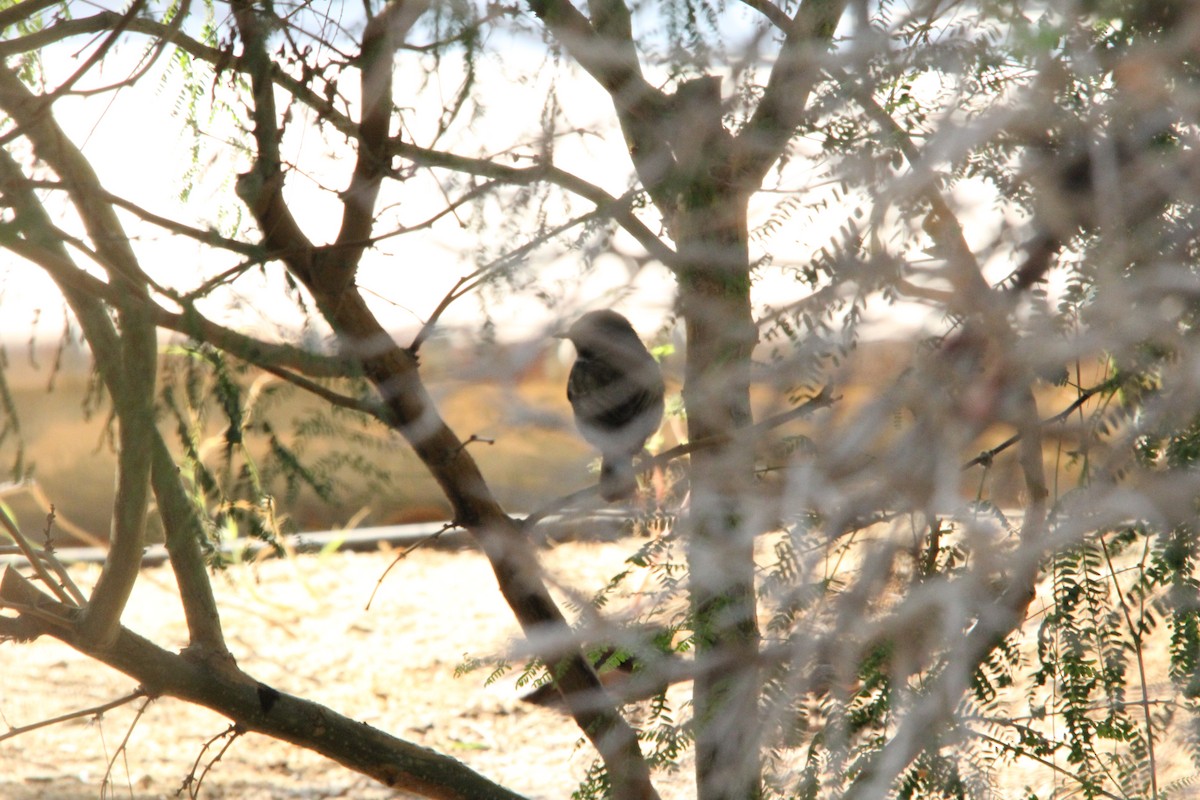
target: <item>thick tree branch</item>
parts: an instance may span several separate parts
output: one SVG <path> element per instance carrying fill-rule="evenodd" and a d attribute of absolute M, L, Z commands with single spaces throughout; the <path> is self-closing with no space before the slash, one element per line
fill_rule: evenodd
<path fill-rule="evenodd" d="M 312 245 L 295 223 L 282 198 L 283 175 L 278 155 L 277 126 L 260 21 L 247 0 L 234 0 L 235 16 L 245 44 L 253 88 L 255 139 L 261 149 L 251 172 L 239 178 L 238 191 L 259 224 L 268 253 L 280 259 L 309 288 L 319 309 L 334 330 L 346 355 L 362 365 L 365 374 L 376 386 L 390 414 L 392 427 L 403 435 L 441 487 L 454 511 L 454 522 L 472 532 L 489 558 L 503 595 L 529 638 L 535 641 L 545 634 L 568 634 L 571 628 L 552 598 L 540 573 L 536 553 L 519 525 L 504 512 L 491 493 L 468 449 L 441 419 L 419 375 L 415 355 L 400 348 L 372 314 L 351 280 L 316 269 Z M 644 800 L 657 797 L 634 730 L 621 718 L 583 653 L 567 658 L 562 674 L 555 676 L 577 723 L 595 746 L 609 770 L 617 799 Z M 598 696 L 607 700 L 598 711 L 590 699 Z"/>
<path fill-rule="evenodd" d="M 334 313 L 329 319 L 350 355 L 361 361 L 366 374 L 378 388 L 390 412 L 393 427 L 403 435 L 446 494 L 454 513 L 454 522 L 472 533 L 489 559 L 503 595 L 531 641 L 570 635 L 570 627 L 549 593 L 539 567 L 537 554 L 521 526 L 504 512 L 492 494 L 469 451 L 440 417 L 419 376 L 415 356 L 397 346 L 374 318 L 354 288 L 317 302 Z M 620 716 L 587 659 L 578 652 L 563 662 L 563 671 L 555 676 L 575 720 L 597 749 L 608 768 L 617 798 L 655 798 L 647 766 L 641 755 L 636 734 Z"/>
<path fill-rule="evenodd" d="M 74 629 L 74 611 L 42 593 L 12 569 L 7 569 L 0 584 L 0 602 L 24 605 L 58 617 L 62 624 L 54 624 L 39 617 L 0 618 L 0 634 L 28 639 L 47 634 L 134 678 L 149 695 L 170 695 L 224 714 L 243 730 L 254 731 L 313 750 L 392 788 L 442 800 L 521 800 L 520 796 L 490 781 L 454 759 L 390 735 L 317 704 L 280 691 L 258 682 L 239 670 L 214 670 L 183 655 L 172 653 L 121 627 L 111 648 L 95 650 Z"/>
<path fill-rule="evenodd" d="M 238 31 L 243 43 L 243 60 L 251 80 L 252 101 L 250 111 L 254 124 L 253 134 L 256 145 L 256 157 L 250 172 L 239 175 L 236 186 L 237 193 L 250 209 L 261 229 L 266 243 L 273 256 L 282 259 L 293 273 L 311 287 L 314 277 L 314 248 L 296 221 L 283 196 L 285 177 L 279 149 L 281 134 L 274 95 L 273 64 L 267 50 L 266 32 L 258 11 L 250 0 L 233 0 L 232 6 Z"/>
<path fill-rule="evenodd" d="M 567 51 L 612 97 L 619 111 L 650 123 L 660 120 L 670 109 L 670 99 L 644 80 L 629 33 L 628 9 L 618 8 L 619 0 L 603 0 L 593 14 L 597 23 L 596 27 L 568 0 L 529 0 L 529 6 Z"/>
<path fill-rule="evenodd" d="M 785 35 L 791 31 L 793 26 L 793 20 L 779 7 L 768 0 L 740 0 L 743 4 L 761 14 L 774 26 Z"/>
<path fill-rule="evenodd" d="M 0 149 L 0 192 L 16 213 L 16 226 L 21 235 L 4 242 L 8 249 L 39 264 L 59 286 L 82 327 L 102 376 L 112 395 L 120 389 L 124 370 L 119 358 L 120 340 L 101 301 L 106 296 L 87 286 L 112 287 L 75 267 L 43 208 L 29 187 L 29 183 L 8 151 Z M 139 442 L 135 447 L 152 453 L 151 479 L 165 527 L 172 568 L 179 586 L 188 622 L 191 646 L 208 654 L 227 655 L 215 602 L 200 549 L 201 525 L 179 482 L 178 472 L 151 418 L 141 432 L 143 436 L 152 436 L 153 448 L 147 449 Z M 141 550 L 131 559 L 140 568 Z M 82 285 L 75 279 L 85 276 L 89 284 Z M 143 366 L 138 359 L 129 364 L 135 368 Z M 151 388 L 154 372 L 151 368 L 149 378 Z"/>
<path fill-rule="evenodd" d="M 626 83 L 613 81 L 611 85 L 600 81 L 610 93 L 637 174 L 652 200 L 666 219 L 670 220 L 675 212 L 675 198 L 671 189 L 672 177 L 679 165 L 679 154 L 671 152 L 671 100 L 660 94 L 646 95 L 647 100 L 630 103 L 624 95 L 631 93 Z M 631 13 L 625 0 L 593 0 L 589 3 L 593 24 L 599 39 L 595 46 L 603 48 L 640 80 L 641 74 L 637 51 L 633 38 Z M 637 92 L 645 93 L 640 82 L 633 86 Z"/>
<path fill-rule="evenodd" d="M 333 280 L 348 285 L 371 238 L 376 203 L 383 177 L 388 174 L 390 157 L 388 147 L 393 106 L 392 78 L 396 48 L 429 5 L 429 0 L 393 0 L 382 13 L 371 19 L 364 30 L 359 62 L 363 113 L 360 121 L 356 163 L 348 189 L 342 194 L 343 218 L 335 243 L 325 254 L 324 267 L 336 271 Z"/>
<path fill-rule="evenodd" d="M 25 0 L 0 11 L 0 28 L 14 25 L 23 20 L 29 20 L 44 9 L 58 5 L 62 0 Z"/>
<path fill-rule="evenodd" d="M 120 335 L 109 348 L 92 348 L 97 361 L 108 360 L 107 382 L 119 422 L 118 481 L 114 504 L 109 554 L 81 620 L 81 633 L 97 647 L 106 647 L 114 640 L 119 621 L 137 578 L 144 541 L 151 461 L 150 454 L 139 439 L 155 426 L 153 403 L 157 362 L 156 329 L 147 308 L 149 302 L 147 283 L 113 207 L 104 200 L 100 180 L 85 157 L 59 127 L 50 112 L 47 98 L 37 98 L 6 65 L 0 65 L 0 105 L 12 118 L 21 134 L 32 144 L 35 155 L 59 175 L 114 286 L 120 290 L 116 305 Z M 19 187 L 13 191 L 22 203 L 23 220 L 33 226 L 46 217 L 39 206 L 30 209 L 27 195 L 22 196 Z M 75 303 L 98 304 L 96 298 L 75 297 Z M 6 157 L 5 172 L 10 174 L 16 165 Z M 45 236 L 34 227 L 25 228 L 35 236 Z"/>

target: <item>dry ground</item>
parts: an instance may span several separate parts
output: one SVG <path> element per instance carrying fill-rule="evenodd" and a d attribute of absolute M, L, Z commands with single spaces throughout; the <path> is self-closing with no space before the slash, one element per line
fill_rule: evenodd
<path fill-rule="evenodd" d="M 502 651 L 518 630 L 483 557 L 477 553 L 420 550 L 391 570 L 370 611 L 364 609 L 372 588 L 393 557 L 386 553 L 307 556 L 236 566 L 214 579 L 230 645 L 247 671 L 268 684 L 311 699 L 401 737 L 448 753 L 502 784 L 535 798 L 568 798 L 593 758 L 574 725 L 556 713 L 520 702 L 510 678 L 484 687 L 485 671 L 453 676 L 464 655 L 484 656 Z M 42 729 L 0 742 L 0 799 L 173 798 L 208 740 L 226 729 L 229 721 L 214 713 L 169 698 L 151 702 L 112 770 L 112 785 L 106 794 L 102 787 L 109 759 L 129 729 L 136 705 Z M 100 704 L 133 690 L 135 682 L 48 639 L 25 645 L 0 644 L 0 723 L 11 728 Z M 379 798 L 400 796 L 315 754 L 251 733 L 234 742 L 204 780 L 200 797 L 263 800 L 302 798 Z M 173 577 L 167 567 L 144 571 L 124 621 L 129 627 L 170 648 L 186 642 Z M 589 593 L 599 589 L 639 543 L 629 541 L 603 544 L 566 544 L 543 553 L 551 574 Z M 82 585 L 91 585 L 99 568 L 75 565 L 72 576 Z M 685 797 L 686 779 L 679 777 L 675 789 L 664 784 L 664 798 Z"/>

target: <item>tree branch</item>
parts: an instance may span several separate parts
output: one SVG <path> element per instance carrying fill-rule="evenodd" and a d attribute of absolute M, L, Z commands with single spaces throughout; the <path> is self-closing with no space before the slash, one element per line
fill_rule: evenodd
<path fill-rule="evenodd" d="M 790 33 L 793 27 L 793 20 L 784 11 L 769 0 L 740 0 L 743 4 L 761 14 L 784 35 Z"/>
<path fill-rule="evenodd" d="M 22 20 L 29 20 L 36 14 L 45 9 L 59 4 L 62 0 L 25 0 L 0 11 L 0 28 L 11 26 Z"/>
<path fill-rule="evenodd" d="M 25 238 L 10 238 L 4 245 L 10 250 L 39 264 L 59 286 L 80 324 L 111 395 L 123 390 L 124 371 L 120 357 L 120 342 L 112 322 L 101 302 L 113 287 L 83 272 L 71 261 L 61 240 L 56 237 L 48 216 L 9 152 L 0 148 L 0 192 L 14 210 L 16 227 Z M 183 600 L 192 645 L 203 652 L 227 657 L 215 603 L 200 550 L 201 526 L 181 486 L 173 461 L 154 424 L 152 413 L 141 432 L 143 436 L 152 436 L 153 447 L 148 449 L 135 442 L 136 449 L 152 451 L 151 476 L 167 535 L 166 543 Z M 140 549 L 132 558 L 135 576 L 141 562 Z M 111 615 L 118 604 L 110 599 L 107 615 Z M 140 358 L 130 362 L 131 368 L 143 368 Z M 154 370 L 151 366 L 148 385 L 152 391 Z M 119 579 L 130 581 L 127 566 Z M 130 425 L 130 419 L 122 420 L 122 429 Z M 143 498 L 141 511 L 144 516 L 146 504 Z M 95 625 L 110 624 L 108 618 Z M 115 557 L 111 551 L 106 563 Z"/>
<path fill-rule="evenodd" d="M 953 649 L 953 658 L 924 688 L 917 703 L 901 720 L 894 736 L 870 760 L 846 793 L 847 800 L 861 800 L 882 796 L 900 773 L 924 750 L 936 746 L 941 733 L 953 719 L 955 711 L 977 668 L 998 645 L 1023 623 L 1029 606 L 1035 596 L 1038 572 L 1046 542 L 1047 501 L 1048 492 L 1042 453 L 1041 423 L 1032 390 L 1027 386 L 1009 386 L 1019 398 L 1021 407 L 1016 421 L 1021 433 L 1020 463 L 1028 497 L 1020 537 L 1024 551 L 1006 561 L 1008 572 L 999 588 L 985 593 L 974 614 L 975 622 Z M 986 585 L 981 576 L 976 583 Z"/>
<path fill-rule="evenodd" d="M 992 294 L 990 286 L 984 278 L 977 259 L 966 240 L 961 223 L 939 190 L 934 176 L 930 175 L 920 183 L 919 192 L 930 205 L 931 213 L 924 228 L 939 246 L 951 268 L 955 292 L 946 299 L 947 306 L 958 313 L 970 312 Z M 879 125 L 885 135 L 896 144 L 914 171 L 921 168 L 921 153 L 909 135 L 878 102 L 871 91 L 842 70 L 831 70 L 830 74 L 844 86 L 853 86 L 853 96 L 870 119 Z"/>
<path fill-rule="evenodd" d="M 49 635 L 136 679 L 148 694 L 172 696 L 215 710 L 244 728 L 310 749 L 395 789 L 443 800 L 523 800 L 519 795 L 492 782 L 456 760 L 345 717 L 321 705 L 289 695 L 257 681 L 239 670 L 217 671 L 179 654 L 172 653 L 121 627 L 113 645 L 104 651 L 91 648 L 68 623 L 66 627 L 31 617 L 15 620 L 30 637 Z M 0 584 L 0 601 L 34 607 L 56 614 L 69 623 L 73 612 L 42 593 L 12 569 L 7 569 Z"/>
<path fill-rule="evenodd" d="M 786 37 L 757 107 L 745 127 L 734 140 L 733 172 L 740 184 L 749 189 L 757 189 L 771 167 L 782 154 L 803 119 L 811 93 L 822 73 L 821 57 L 827 52 L 838 24 L 849 0 L 803 0 L 786 32 Z"/>
<path fill-rule="evenodd" d="M 120 334 L 108 348 L 92 347 L 97 361 L 109 360 L 106 378 L 119 424 L 118 479 L 114 503 L 109 553 L 80 622 L 81 635 L 100 649 L 111 644 L 140 568 L 147 514 L 151 457 L 139 439 L 155 427 L 153 403 L 157 362 L 156 329 L 147 308 L 149 301 L 147 283 L 113 207 L 104 200 L 100 181 L 87 159 L 70 141 L 49 112 L 48 99 L 35 97 L 6 65 L 0 64 L 0 106 L 11 116 L 20 134 L 31 142 L 35 155 L 59 175 L 113 284 L 119 290 L 116 305 Z M 37 227 L 38 220 L 47 221 L 39 206 L 29 208 L 28 195 L 15 188 L 14 193 L 21 202 L 25 232 L 39 239 L 48 234 Z M 97 305 L 96 298 L 75 297 L 76 304 Z M 4 173 L 12 174 L 16 164 L 6 157 Z"/>
<path fill-rule="evenodd" d="M 252 103 L 250 111 L 254 124 L 253 134 L 256 144 L 256 157 L 250 172 L 239 175 L 235 187 L 238 195 L 250 209 L 262 230 L 264 240 L 272 256 L 282 259 L 296 276 L 311 288 L 314 280 L 314 248 L 294 218 L 283 196 L 283 187 L 285 179 L 279 152 L 280 129 L 274 96 L 273 63 L 267 51 L 266 35 L 258 11 L 250 0 L 235 0 L 231 3 L 238 31 L 243 43 L 243 61 L 251 80 Z"/>
<path fill-rule="evenodd" d="M 346 355 L 361 364 L 365 375 L 375 384 L 391 415 L 391 426 L 404 436 L 443 490 L 454 512 L 454 521 L 474 534 L 491 563 L 501 590 L 527 636 L 535 640 L 548 632 L 567 634 L 571 628 L 545 586 L 534 550 L 520 527 L 499 506 L 467 449 L 440 417 L 420 378 L 415 355 L 400 348 L 374 317 L 352 281 L 334 280 L 314 267 L 313 249 L 284 204 L 274 105 L 260 23 L 249 0 L 234 0 L 235 17 L 244 41 L 252 82 L 256 141 L 260 149 L 252 171 L 240 177 L 237 190 L 259 224 L 268 252 L 284 261 L 290 271 L 308 286 L 320 311 L 334 330 Z M 577 653 L 566 660 L 564 672 L 556 678 L 578 725 L 596 748 L 608 768 L 616 796 L 622 800 L 647 800 L 656 796 L 635 732 L 620 716 L 583 653 Z M 604 707 L 597 711 L 590 698 L 605 697 Z"/>
<path fill-rule="evenodd" d="M 17 737 L 29 732 L 72 720 L 88 717 L 99 717 L 109 711 L 148 696 L 145 690 L 140 688 L 125 696 L 96 706 L 67 713 L 51 718 L 41 720 L 27 725 L 12 727 L 7 731 L 0 735 L 0 741 Z"/>
<path fill-rule="evenodd" d="M 429 6 L 430 0 L 393 0 L 381 13 L 370 20 L 365 28 L 358 62 L 361 78 L 361 90 L 363 110 L 360 122 L 356 163 L 348 189 L 342 194 L 343 218 L 335 242 L 325 254 L 324 266 L 335 271 L 334 281 L 346 286 L 352 279 L 373 232 L 375 207 L 382 180 L 389 170 L 389 154 L 388 147 L 393 106 L 392 81 L 394 54 L 398 45 Z"/>
<path fill-rule="evenodd" d="M 636 193 L 628 193 L 618 198 L 613 196 L 599 187 L 571 173 L 549 164 L 541 164 L 530 167 L 512 167 L 487 159 L 474 158 L 428 149 L 393 138 L 392 147 L 394 153 L 424 167 L 438 167 L 506 182 L 515 185 L 527 185 L 543 181 L 556 185 L 590 201 L 603 213 L 610 216 L 638 241 L 652 257 L 671 267 L 677 263 L 676 252 L 645 225 L 631 210 Z"/>

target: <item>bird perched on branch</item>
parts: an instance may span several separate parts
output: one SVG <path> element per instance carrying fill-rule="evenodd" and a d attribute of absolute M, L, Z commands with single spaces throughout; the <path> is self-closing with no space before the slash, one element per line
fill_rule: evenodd
<path fill-rule="evenodd" d="M 643 450 L 646 440 L 658 429 L 663 413 L 664 387 L 660 368 L 625 317 L 609 309 L 586 313 L 557 338 L 569 339 L 575 346 L 577 357 L 568 377 L 567 394 L 573 409 L 576 425 L 582 437 L 601 451 L 600 495 L 609 502 L 630 497 L 637 490 L 632 458 Z"/>

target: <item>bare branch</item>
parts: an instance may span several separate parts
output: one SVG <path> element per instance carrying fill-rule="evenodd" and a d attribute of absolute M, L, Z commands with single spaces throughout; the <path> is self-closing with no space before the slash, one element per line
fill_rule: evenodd
<path fill-rule="evenodd" d="M 792 31 L 794 21 L 780 8 L 769 0 L 740 0 L 744 5 L 760 13 L 781 32 L 786 34 Z"/>
<path fill-rule="evenodd" d="M 734 173 L 747 188 L 757 188 L 771 167 L 784 151 L 788 142 L 803 119 L 811 93 L 822 73 L 821 57 L 827 52 L 837 26 L 848 4 L 848 0 L 803 0 L 795 14 L 762 96 L 751 118 L 735 140 Z"/>
<path fill-rule="evenodd" d="M 423 166 L 443 168 L 502 181 L 516 185 L 526 185 L 544 181 L 559 186 L 592 202 L 604 214 L 612 217 L 646 249 L 652 257 L 671 267 L 678 263 L 675 251 L 645 225 L 631 210 L 636 194 L 628 193 L 618 199 L 599 187 L 555 166 L 542 164 L 530 167 L 511 167 L 486 159 L 477 159 L 424 148 L 393 138 L 392 146 L 395 153 Z"/>
<path fill-rule="evenodd" d="M 60 4 L 61 0 L 24 0 L 24 2 L 18 3 L 0 11 L 0 28 L 11 26 L 22 20 L 29 20 L 44 9 Z"/>
<path fill-rule="evenodd" d="M 125 389 L 126 369 L 145 369 L 144 358 L 132 358 L 127 366 L 122 363 L 120 341 L 102 301 L 118 306 L 141 302 L 144 312 L 151 306 L 148 296 L 131 293 L 114 298 L 109 295 L 117 289 L 80 270 L 71 260 L 61 240 L 54 236 L 51 221 L 9 152 L 0 148 L 0 191 L 16 213 L 15 227 L 22 236 L 7 239 L 6 248 L 42 266 L 57 283 L 83 329 L 102 376 L 114 396 Z M 136 449 L 152 453 L 151 479 L 167 533 L 167 546 L 181 591 L 193 646 L 214 657 L 219 666 L 228 654 L 221 635 L 219 618 L 200 549 L 202 531 L 194 509 L 184 493 L 173 461 L 154 424 L 151 407 L 149 420 L 141 424 L 141 434 L 152 436 L 150 449 L 137 442 Z M 117 576 L 126 590 L 131 585 L 141 561 L 139 552 L 121 554 L 130 561 Z M 122 592 L 114 591 L 114 599 L 107 600 L 104 623 L 109 625 L 114 610 L 119 618 Z M 145 395 L 153 390 L 154 364 L 150 365 L 149 376 L 136 376 L 129 386 L 141 386 Z M 153 325 L 149 325 L 151 343 L 145 357 L 156 359 Z M 146 501 L 142 499 L 141 512 L 144 520 Z M 127 509 L 127 514 L 136 515 L 136 509 Z M 148 396 L 140 402 L 153 402 Z"/>
<path fill-rule="evenodd" d="M 459 279 L 443 297 L 415 336 L 407 350 L 415 354 L 424 342 L 432 333 L 442 315 L 450 305 L 482 284 L 492 274 L 520 260 L 547 241 L 570 229 L 594 219 L 609 216 L 598 209 L 570 220 L 550 230 L 486 265 Z"/>
<path fill-rule="evenodd" d="M 359 132 L 356 162 L 350 184 L 343 196 L 343 219 L 334 245 L 322 255 L 325 268 L 334 270 L 332 282 L 347 286 L 352 279 L 374 227 L 375 206 L 383 177 L 390 171 L 388 146 L 393 107 L 392 78 L 396 48 L 429 5 L 429 0 L 393 0 L 382 13 L 372 18 L 364 30 L 359 63 L 363 109 Z"/>
<path fill-rule="evenodd" d="M 22 622 L 30 636 L 50 635 L 137 680 L 147 694 L 172 696 L 207 707 L 233 720 L 245 730 L 254 731 L 310 749 L 393 788 L 443 800 L 523 800 L 521 796 L 494 783 L 454 759 L 343 716 L 323 706 L 282 692 L 259 682 L 234 667 L 228 670 L 213 670 L 210 665 L 164 649 L 122 627 L 113 646 L 103 651 L 92 650 L 72 631 L 38 619 L 10 620 L 0 618 L 0 622 Z M 55 602 L 10 568 L 0 583 L 0 604 L 37 607 L 67 615 L 71 609 Z"/>
<path fill-rule="evenodd" d="M 33 547 L 20 531 L 3 506 L 0 506 L 0 523 L 5 529 L 21 551 L 41 582 L 57 596 L 62 603 L 79 607 L 79 600 L 66 590 L 46 569 L 44 563 L 44 553 Z"/>
<path fill-rule="evenodd" d="M 311 288 L 314 281 L 315 251 L 311 242 L 298 225 L 283 196 L 285 177 L 279 152 L 280 130 L 274 95 L 273 63 L 267 51 L 265 30 L 259 17 L 260 11 L 248 0 L 234 0 L 232 5 L 238 30 L 244 45 L 243 61 L 251 79 L 253 131 L 257 149 L 253 167 L 250 172 L 239 175 L 236 186 L 237 193 L 250 209 L 258 222 L 271 257 L 281 258 L 299 279 Z"/>
<path fill-rule="evenodd" d="M 148 698 L 147 692 L 140 687 L 126 696 L 92 707 L 71 712 L 54 717 L 38 721 L 27 725 L 14 727 L 5 732 L 0 734 L 0 741 L 17 737 L 29 732 L 76 719 L 98 717 L 112 710 L 133 702 L 139 699 Z"/>
<path fill-rule="evenodd" d="M 61 96 L 69 92 L 72 86 L 80 80 L 88 71 L 101 62 L 131 22 L 141 11 L 145 6 L 147 0 L 134 0 L 118 22 L 100 44 L 70 76 L 54 90 L 47 95 L 48 98 Z"/>

